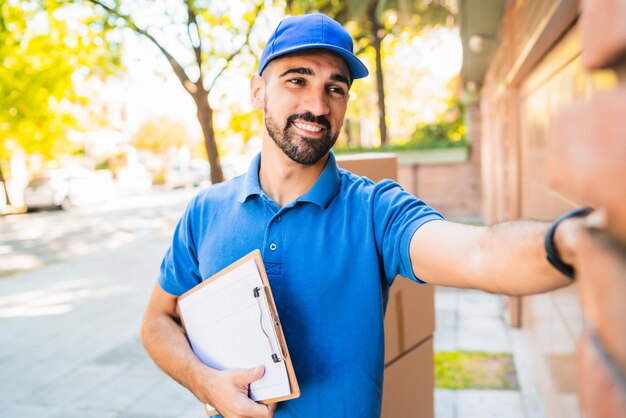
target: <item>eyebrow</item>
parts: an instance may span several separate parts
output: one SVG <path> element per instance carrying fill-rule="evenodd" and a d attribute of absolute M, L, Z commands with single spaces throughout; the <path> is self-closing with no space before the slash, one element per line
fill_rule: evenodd
<path fill-rule="evenodd" d="M 331 76 L 331 80 L 340 82 L 344 83 L 349 87 L 351 84 L 348 78 L 340 74 L 332 74 Z"/>
<path fill-rule="evenodd" d="M 309 75 L 311 76 L 315 74 L 313 70 L 307 67 L 293 67 L 295 68 L 290 68 L 286 71 L 281 74 L 280 73 L 280 77 L 283 77 L 289 74 L 296 73 L 294 74 Z"/>
<path fill-rule="evenodd" d="M 308 67 L 295 67 L 289 69 L 282 73 L 279 77 L 283 77 L 290 74 L 298 74 L 311 76 L 315 75 L 314 71 Z M 333 73 L 330 77 L 331 80 L 344 83 L 349 87 L 351 84 L 348 78 L 338 73 Z"/>

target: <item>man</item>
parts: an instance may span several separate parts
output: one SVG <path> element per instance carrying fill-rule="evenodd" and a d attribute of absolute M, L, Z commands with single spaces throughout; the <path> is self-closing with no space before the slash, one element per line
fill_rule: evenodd
<path fill-rule="evenodd" d="M 251 98 L 255 108 L 263 111 L 265 126 L 262 148 L 246 175 L 204 190 L 192 200 L 178 224 L 172 245 L 166 254 L 142 326 L 142 342 L 161 369 L 193 392 L 198 399 L 211 404 L 226 417 L 357 417 L 375 417 L 380 415 L 384 352 L 383 319 L 390 285 L 398 274 L 416 281 L 517 295 L 543 292 L 566 285 L 569 281 L 546 261 L 543 241 L 549 226 L 535 222 L 515 222 L 483 228 L 446 222 L 440 214 L 390 180 L 377 184 L 337 168 L 331 149 L 342 127 L 352 81 L 369 73 L 352 52 L 352 37 L 336 22 L 320 14 L 289 17 L 281 22 L 263 50 L 258 73 L 251 78 Z M 263 376 L 263 369 L 214 371 L 200 362 L 190 348 L 176 310 L 177 297 L 257 247 L 262 254 L 301 390 L 300 398 L 265 407 L 248 399 L 248 385 Z M 575 223 L 565 220 L 556 230 L 554 240 L 566 262 L 572 262 L 569 240 Z"/>

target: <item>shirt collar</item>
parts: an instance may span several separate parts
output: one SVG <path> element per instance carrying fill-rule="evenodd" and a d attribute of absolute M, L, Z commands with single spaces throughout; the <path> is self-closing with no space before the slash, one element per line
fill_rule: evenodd
<path fill-rule="evenodd" d="M 320 176 L 308 192 L 301 196 L 297 201 L 314 203 L 325 209 L 335 195 L 336 195 L 340 181 L 339 172 L 334 153 L 330 150 L 326 164 Z"/>
<path fill-rule="evenodd" d="M 259 173 L 261 155 L 259 152 L 252 160 L 248 170 L 245 175 L 243 187 L 239 196 L 238 202 L 241 203 L 245 202 L 250 196 L 262 194 L 262 190 L 260 186 Z"/>
<path fill-rule="evenodd" d="M 326 164 L 320 176 L 308 192 L 297 199 L 297 201 L 314 203 L 325 209 L 337 192 L 340 181 L 339 172 L 335 157 L 332 151 L 330 151 Z M 261 154 L 259 153 L 253 159 L 245 176 L 243 187 L 239 197 L 238 202 L 243 203 L 251 196 L 256 195 L 260 195 L 263 193 L 260 186 L 259 173 Z"/>

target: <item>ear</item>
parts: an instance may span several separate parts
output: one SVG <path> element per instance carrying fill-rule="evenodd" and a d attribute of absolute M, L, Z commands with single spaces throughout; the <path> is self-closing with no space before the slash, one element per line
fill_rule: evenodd
<path fill-rule="evenodd" d="M 251 101 L 254 109 L 263 109 L 264 100 L 265 96 L 265 80 L 261 76 L 254 74 L 250 80 L 251 96 Z"/>

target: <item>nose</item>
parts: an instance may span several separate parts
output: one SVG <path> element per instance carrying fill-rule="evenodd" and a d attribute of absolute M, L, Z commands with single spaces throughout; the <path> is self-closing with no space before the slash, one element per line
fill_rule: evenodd
<path fill-rule="evenodd" d="M 330 108 L 329 109 L 328 98 L 325 89 L 311 89 L 304 104 L 306 109 L 305 110 L 311 113 L 316 116 L 328 115 Z"/>

